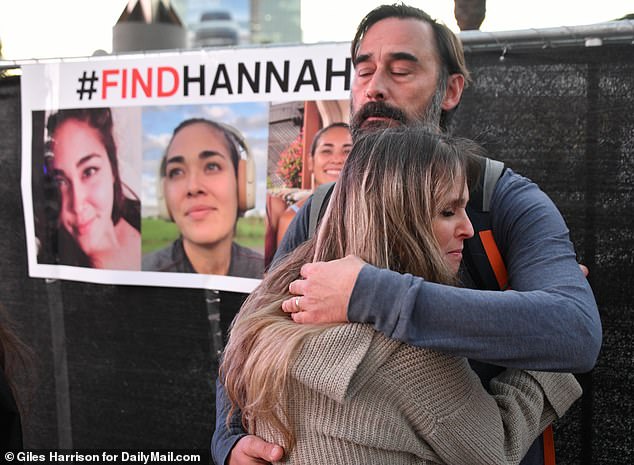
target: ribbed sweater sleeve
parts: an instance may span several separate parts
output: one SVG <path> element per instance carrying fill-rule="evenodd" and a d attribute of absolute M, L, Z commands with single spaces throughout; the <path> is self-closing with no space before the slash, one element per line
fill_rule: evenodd
<path fill-rule="evenodd" d="M 510 465 L 519 463 L 536 437 L 543 431 L 545 427 L 564 413 L 581 394 L 581 389 L 572 375 L 557 373 L 539 373 L 508 369 L 491 382 L 492 397 L 480 390 L 473 389 L 471 398 L 450 415 L 439 417 L 433 432 L 427 439 L 430 445 L 446 463 L 457 464 L 491 464 Z"/>
<path fill-rule="evenodd" d="M 582 391 L 573 376 L 565 374 L 530 372 L 508 369 L 491 382 L 492 394 L 487 393 L 466 360 L 398 343 L 373 330 L 369 325 L 350 324 L 330 328 L 305 344 L 292 369 L 293 379 L 289 394 L 289 414 L 297 435 L 297 445 L 284 463 L 302 464 L 329 463 L 361 464 L 370 463 L 388 463 L 392 465 L 441 463 L 473 465 L 518 464 L 535 439 L 548 424 L 565 412 Z M 278 435 L 263 425 L 258 425 L 259 432 L 268 440 L 280 439 Z"/>

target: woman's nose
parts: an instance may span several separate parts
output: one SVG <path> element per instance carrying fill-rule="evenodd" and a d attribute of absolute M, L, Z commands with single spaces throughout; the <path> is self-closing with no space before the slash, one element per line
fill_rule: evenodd
<path fill-rule="evenodd" d="M 187 195 L 191 197 L 191 196 L 195 196 L 199 194 L 204 192 L 203 184 L 200 178 L 199 173 L 193 172 L 187 176 Z"/>
<path fill-rule="evenodd" d="M 83 186 L 74 183 L 68 187 L 66 193 L 62 195 L 69 197 L 68 198 L 68 202 L 65 203 L 68 209 L 74 212 L 80 212 L 85 202 L 88 195 L 88 189 Z"/>
<path fill-rule="evenodd" d="M 347 152 L 345 152 L 342 148 L 341 150 L 337 150 L 335 153 L 334 161 L 337 163 L 342 164 L 344 163 L 347 157 Z"/>
<path fill-rule="evenodd" d="M 464 239 L 468 239 L 474 236 L 474 231 L 473 226 L 465 212 L 464 215 L 459 224 L 457 230 L 458 236 Z"/>

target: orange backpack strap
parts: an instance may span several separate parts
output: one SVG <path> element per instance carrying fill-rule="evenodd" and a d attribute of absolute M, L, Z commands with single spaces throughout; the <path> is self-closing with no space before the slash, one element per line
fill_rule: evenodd
<path fill-rule="evenodd" d="M 501 290 L 508 289 L 508 277 L 506 268 L 492 234 L 492 230 L 484 230 L 479 232 L 479 235 L 488 259 L 494 272 L 497 281 Z M 552 425 L 549 425 L 543 432 L 544 465 L 555 465 L 555 457 L 554 438 Z"/>
<path fill-rule="evenodd" d="M 508 277 L 506 268 L 492 234 L 492 230 L 483 230 L 478 232 L 489 262 L 494 272 L 496 279 L 501 290 L 506 290 L 508 286 Z"/>
<path fill-rule="evenodd" d="M 504 163 L 489 158 L 474 156 L 473 161 L 470 165 L 470 177 L 479 180 L 469 185 L 470 193 L 470 199 L 467 205 L 467 213 L 476 233 L 473 237 L 464 241 L 463 264 L 463 279 L 466 285 L 475 289 L 488 290 L 499 290 L 500 286 L 494 270 L 497 265 L 490 262 L 483 244 L 484 238 L 479 235 L 481 231 L 491 230 L 491 205 L 495 188 L 505 169 Z M 497 264 L 502 264 L 502 260 L 498 257 Z M 489 236 L 491 241 L 493 236 Z"/>
<path fill-rule="evenodd" d="M 552 425 L 550 425 L 544 430 L 543 435 L 544 459 L 544 465 L 556 465 L 555 456 L 554 437 Z"/>

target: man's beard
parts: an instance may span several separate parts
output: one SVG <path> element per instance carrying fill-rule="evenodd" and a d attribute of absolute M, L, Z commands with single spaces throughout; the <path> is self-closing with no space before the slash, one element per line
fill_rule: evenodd
<path fill-rule="evenodd" d="M 438 86 L 429 105 L 409 117 L 400 109 L 393 106 L 382 101 L 373 101 L 365 103 L 356 113 L 352 109 L 353 104 L 351 101 L 351 120 L 350 127 L 353 140 L 365 133 L 401 125 L 414 127 L 419 126 L 432 127 L 439 131 L 440 119 L 442 111 L 441 105 L 445 94 L 445 90 L 444 86 Z M 381 118 L 375 120 L 367 121 L 368 119 L 374 117 Z"/>

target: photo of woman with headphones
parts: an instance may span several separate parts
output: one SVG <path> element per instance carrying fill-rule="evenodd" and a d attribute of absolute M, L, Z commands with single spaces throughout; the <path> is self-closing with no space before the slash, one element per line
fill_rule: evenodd
<path fill-rule="evenodd" d="M 155 271 L 211 274 L 260 279 L 263 273 L 264 263 L 261 253 L 235 243 L 236 220 L 255 205 L 255 179 L 253 162 L 244 138 L 236 129 L 224 124 L 204 118 L 190 118 L 180 123 L 174 130 L 160 163 L 159 186 L 161 208 L 166 208 L 168 215 L 178 228 L 180 236 L 168 246 L 145 255 L 142 261 L 142 271 Z"/>

